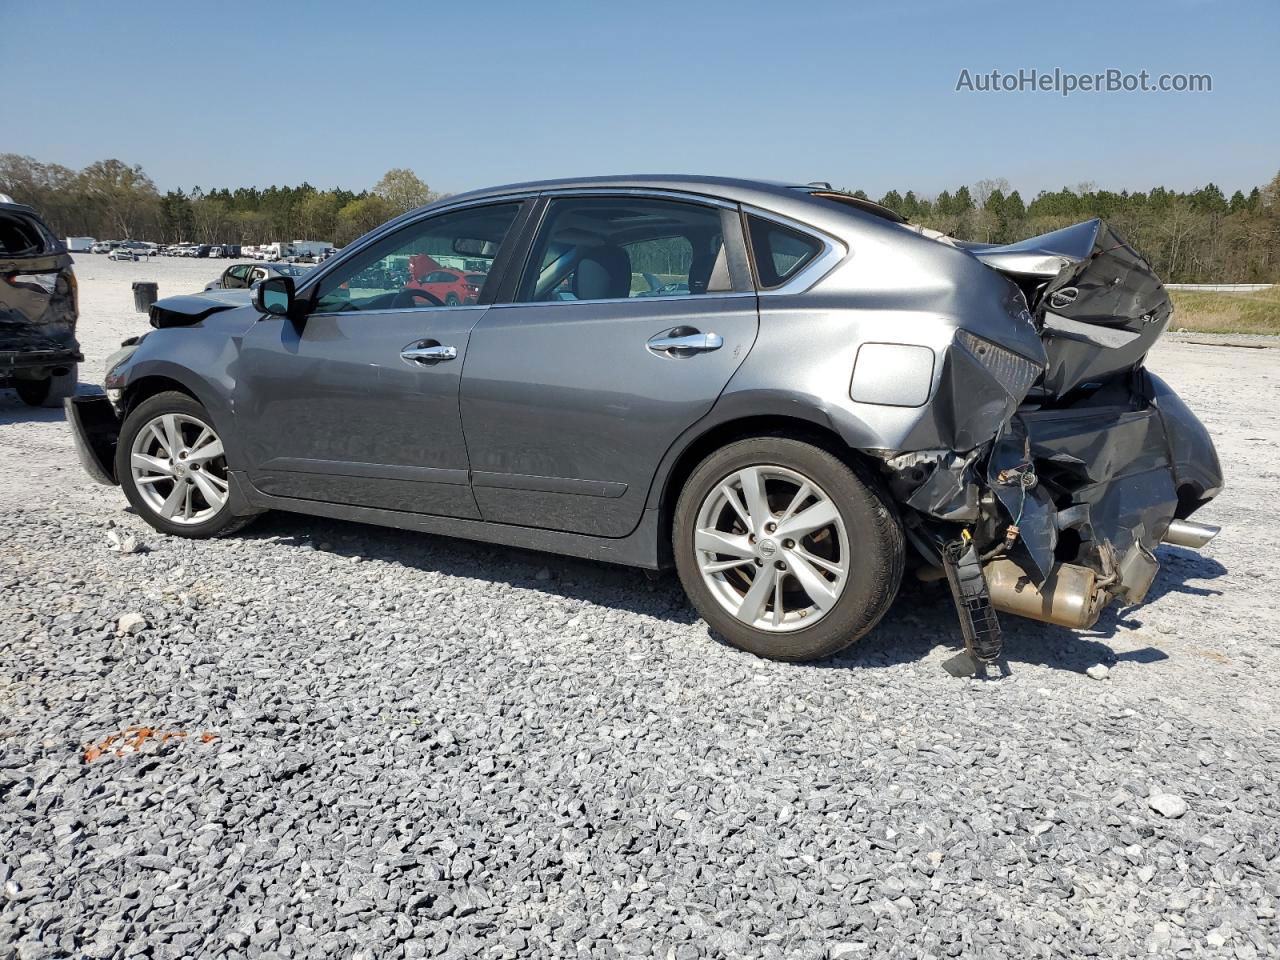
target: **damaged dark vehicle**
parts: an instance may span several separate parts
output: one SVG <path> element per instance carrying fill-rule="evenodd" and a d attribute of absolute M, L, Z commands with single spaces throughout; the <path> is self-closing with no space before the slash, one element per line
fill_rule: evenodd
<path fill-rule="evenodd" d="M 76 336 L 77 312 L 77 291 L 71 257 L 31 207 L 11 202 L 7 196 L 0 194 L 0 387 L 13 387 L 25 403 L 34 406 L 60 407 L 75 392 L 78 381 L 78 362 L 83 359 Z"/>
<path fill-rule="evenodd" d="M 735 645 L 764 656 L 800 661 L 828 656 L 867 633 L 888 610 L 906 569 L 950 584 L 967 650 L 950 668 L 971 673 L 1002 657 L 997 610 L 1074 628 L 1090 628 L 1108 603 L 1141 603 L 1158 569 L 1157 545 L 1203 546 L 1218 530 L 1189 518 L 1222 489 L 1220 465 L 1206 429 L 1143 360 L 1170 320 L 1171 301 L 1144 259 L 1105 223 L 1095 220 L 1008 246 L 967 244 L 912 226 L 888 210 L 819 185 L 798 186 L 717 178 L 651 176 L 528 183 L 452 197 L 387 223 L 302 279 L 269 278 L 248 298 L 175 296 L 152 307 L 152 332 L 129 343 L 108 365 L 106 396 L 67 403 L 83 464 L 98 481 L 120 484 L 133 506 L 158 530 L 191 538 L 225 534 L 271 508 L 572 554 L 654 570 L 673 566 L 707 624 Z M 474 303 L 447 304 L 413 282 L 411 264 L 465 272 L 479 289 Z"/>

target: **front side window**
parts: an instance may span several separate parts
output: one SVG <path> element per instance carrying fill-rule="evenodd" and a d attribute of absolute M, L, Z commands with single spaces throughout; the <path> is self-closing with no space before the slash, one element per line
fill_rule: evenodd
<path fill-rule="evenodd" d="M 487 281 L 490 270 L 520 208 L 520 203 L 505 203 L 438 214 L 402 228 L 335 269 L 320 281 L 313 307 L 313 312 L 337 312 L 437 307 L 476 303 Z M 459 281 L 465 272 L 483 278 L 483 282 L 472 286 Z M 450 279 L 444 282 L 430 279 L 443 275 Z"/>
<path fill-rule="evenodd" d="M 517 299 L 522 302 L 625 299 L 658 296 L 684 296 L 731 291 L 732 287 L 725 253 L 720 210 L 695 203 L 644 197 L 572 197 L 552 200 L 521 283 Z"/>
<path fill-rule="evenodd" d="M 821 252 L 823 244 L 812 236 L 760 217 L 748 216 L 748 231 L 759 284 L 766 289 L 779 286 L 796 275 Z"/>

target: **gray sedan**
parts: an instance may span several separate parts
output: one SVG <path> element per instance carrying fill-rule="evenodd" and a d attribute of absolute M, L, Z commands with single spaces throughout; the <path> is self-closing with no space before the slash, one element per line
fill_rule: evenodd
<path fill-rule="evenodd" d="M 1009 246 L 970 245 L 912 226 L 888 210 L 829 188 L 698 177 L 629 177 L 527 183 L 451 197 L 395 219 L 304 276 L 268 276 L 247 303 L 231 297 L 179 296 L 154 305 L 151 332 L 109 363 L 105 397 L 68 401 L 83 464 L 97 480 L 121 485 L 132 506 L 159 531 L 184 538 L 227 535 L 267 509 L 287 510 L 588 557 L 654 571 L 674 566 L 698 613 L 727 641 L 760 655 L 795 660 L 826 657 L 866 634 L 888 610 L 906 569 L 950 586 L 966 648 L 950 669 L 972 673 L 1001 658 L 998 610 L 1077 628 L 1090 626 L 1109 602 L 1139 603 L 1156 575 L 1160 542 L 1202 546 L 1217 529 L 1188 519 L 1222 489 L 1219 461 L 1204 426 L 1142 361 L 1170 319 L 1170 301 L 1144 259 L 1097 219 Z M 452 303 L 423 278 L 438 273 L 474 278 L 474 302 Z"/>
<path fill-rule="evenodd" d="M 255 284 L 269 277 L 287 276 L 296 279 L 302 278 L 310 268 L 286 262 L 260 262 L 258 263 L 240 263 L 227 267 L 219 277 L 206 285 L 205 290 L 222 289 L 250 289 Z"/>

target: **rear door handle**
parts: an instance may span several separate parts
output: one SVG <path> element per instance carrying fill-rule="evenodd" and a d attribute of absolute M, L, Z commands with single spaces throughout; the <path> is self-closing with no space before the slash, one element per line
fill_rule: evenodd
<path fill-rule="evenodd" d="M 654 336 L 647 341 L 647 347 L 652 352 L 670 357 L 685 357 L 699 353 L 713 351 L 721 348 L 724 342 L 723 337 L 713 332 L 704 333 L 686 328 L 675 328 Z"/>
<path fill-rule="evenodd" d="M 452 346 L 442 345 L 435 341 L 423 341 L 404 348 L 400 353 L 401 358 L 408 362 L 426 365 L 457 359 L 457 349 Z"/>

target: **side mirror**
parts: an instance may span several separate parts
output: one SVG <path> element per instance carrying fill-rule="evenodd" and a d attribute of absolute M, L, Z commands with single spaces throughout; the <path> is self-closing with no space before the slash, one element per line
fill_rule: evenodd
<path fill-rule="evenodd" d="M 286 276 L 276 276 L 267 278 L 254 285 L 252 298 L 253 304 L 260 312 L 276 316 L 290 316 L 294 308 L 294 278 Z"/>

